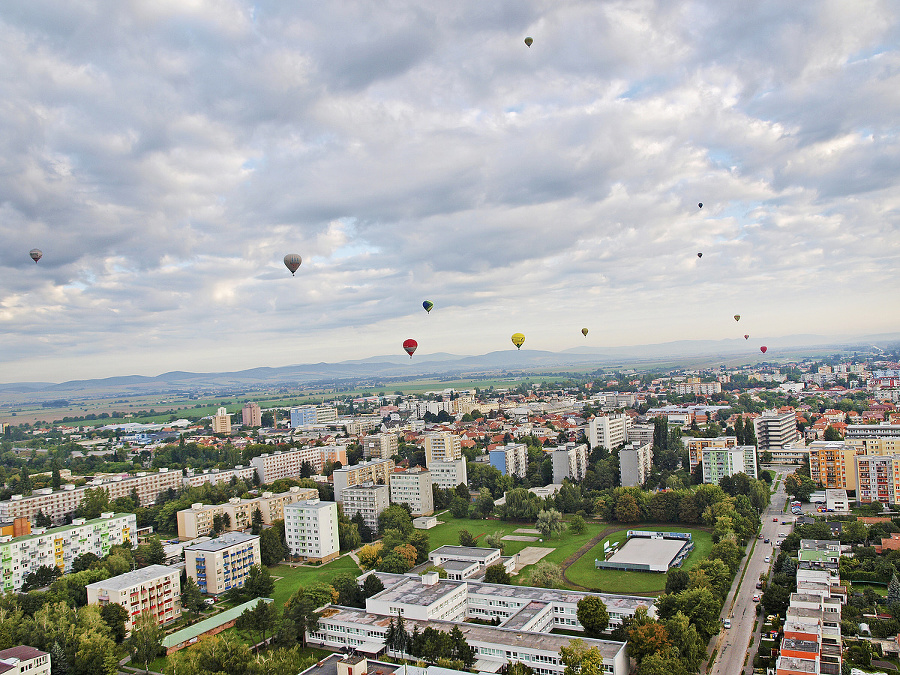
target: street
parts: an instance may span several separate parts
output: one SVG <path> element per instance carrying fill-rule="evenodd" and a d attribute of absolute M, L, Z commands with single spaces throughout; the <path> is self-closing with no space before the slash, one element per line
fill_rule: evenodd
<path fill-rule="evenodd" d="M 778 551 L 773 547 L 780 533 L 790 534 L 792 525 L 782 525 L 781 520 L 791 520 L 792 516 L 784 514 L 786 495 L 784 488 L 784 477 L 797 467 L 780 466 L 771 468 L 776 474 L 775 481 L 779 481 L 778 489 L 772 496 L 769 507 L 761 516 L 762 523 L 761 532 L 764 538 L 769 538 L 770 543 L 765 544 L 763 539 L 758 539 L 749 560 L 741 585 L 737 586 L 741 578 L 740 570 L 724 605 L 721 619 L 730 618 L 733 626 L 729 629 L 723 628 L 718 636 L 712 642 L 716 651 L 716 662 L 706 671 L 710 675 L 735 675 L 742 672 L 752 673 L 752 657 L 755 652 L 755 647 L 748 657 L 748 647 L 756 618 L 756 604 L 752 599 L 755 594 L 763 592 L 755 588 L 761 574 L 769 570 L 771 563 L 764 562 L 767 555 L 773 563 Z M 778 522 L 772 522 L 778 516 Z M 744 667 L 745 657 L 748 661 Z"/>

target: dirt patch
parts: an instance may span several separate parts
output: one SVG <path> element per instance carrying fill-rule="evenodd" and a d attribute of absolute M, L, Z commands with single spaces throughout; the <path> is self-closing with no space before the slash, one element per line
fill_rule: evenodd
<path fill-rule="evenodd" d="M 555 547 L 527 547 L 519 552 L 516 567 L 516 573 L 528 565 L 534 564 L 550 553 L 555 550 Z"/>

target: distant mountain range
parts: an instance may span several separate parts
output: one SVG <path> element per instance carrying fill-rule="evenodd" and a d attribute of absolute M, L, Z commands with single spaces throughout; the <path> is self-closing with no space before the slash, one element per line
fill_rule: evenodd
<path fill-rule="evenodd" d="M 467 377 L 529 372 L 654 367 L 700 367 L 724 363 L 731 365 L 781 361 L 815 355 L 839 352 L 868 351 L 874 346 L 883 349 L 900 343 L 900 333 L 864 336 L 828 337 L 813 335 L 798 335 L 775 338 L 713 340 L 689 340 L 655 344 L 607 348 L 579 347 L 559 352 L 511 349 L 473 356 L 442 353 L 416 355 L 412 360 L 400 355 L 377 356 L 334 363 L 303 364 L 280 367 L 261 367 L 233 372 L 215 373 L 169 372 L 153 377 L 133 375 L 89 380 L 75 380 L 61 383 L 27 382 L 0 384 L 0 395 L 7 403 L 68 398 L 200 392 L 280 386 L 295 388 L 299 385 L 360 382 L 390 388 L 390 380 L 429 377 Z M 770 348 L 765 356 L 757 351 L 762 343 Z"/>

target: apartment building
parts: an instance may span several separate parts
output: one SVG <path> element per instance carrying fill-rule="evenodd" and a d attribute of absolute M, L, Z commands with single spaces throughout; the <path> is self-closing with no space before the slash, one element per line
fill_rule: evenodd
<path fill-rule="evenodd" d="M 367 459 L 389 459 L 398 454 L 398 438 L 396 434 L 392 433 L 380 433 L 366 436 L 360 441 L 363 448 L 363 456 Z"/>
<path fill-rule="evenodd" d="M 181 472 L 164 469 L 157 472 L 139 472 L 134 475 L 124 475 L 105 478 L 93 478 L 86 485 L 77 487 L 72 484 L 65 484 L 58 490 L 47 488 L 34 490 L 32 496 L 14 495 L 8 500 L 0 501 L 0 521 L 11 521 L 23 517 L 32 520 L 40 511 L 54 522 L 62 522 L 67 516 L 71 516 L 80 503 L 86 490 L 101 487 L 108 492 L 110 501 L 123 497 L 128 497 L 136 493 L 141 506 L 149 506 L 154 503 L 160 492 L 170 489 L 177 490 L 181 487 Z"/>
<path fill-rule="evenodd" d="M 51 655 L 29 646 L 21 645 L 0 651 L 0 675 L 46 675 L 51 675 Z"/>
<path fill-rule="evenodd" d="M 445 489 L 451 489 L 456 488 L 459 484 L 467 485 L 468 482 L 466 458 L 462 458 L 452 461 L 432 461 L 427 468 L 431 475 L 432 482 L 439 487 Z"/>
<path fill-rule="evenodd" d="M 247 402 L 242 409 L 242 425 L 245 427 L 262 427 L 261 409 L 258 403 L 254 402 Z"/>
<path fill-rule="evenodd" d="M 302 488 L 294 485 L 288 491 L 280 493 L 265 492 L 260 496 L 248 499 L 232 498 L 226 503 L 217 505 L 192 504 L 191 508 L 177 512 L 176 517 L 179 540 L 190 540 L 200 536 L 207 536 L 211 534 L 215 516 L 227 516 L 225 530 L 230 531 L 242 530 L 251 526 L 255 510 L 260 509 L 264 524 L 270 525 L 276 520 L 283 519 L 283 507 L 287 504 L 318 498 L 318 490 L 314 488 Z"/>
<path fill-rule="evenodd" d="M 345 466 L 333 472 L 332 477 L 334 488 L 335 499 L 338 503 L 342 502 L 342 492 L 346 487 L 366 483 L 372 483 L 389 485 L 395 464 L 392 459 L 374 459 L 351 466 Z"/>
<path fill-rule="evenodd" d="M 620 472 L 621 483 L 622 487 L 642 486 L 649 476 L 652 470 L 652 443 L 647 443 L 640 445 L 633 443 L 627 443 L 619 452 Z"/>
<path fill-rule="evenodd" d="M 425 436 L 424 442 L 426 462 L 426 466 L 430 468 L 432 461 L 447 462 L 451 462 L 461 458 L 461 441 L 460 437 L 448 432 L 442 432 L 438 433 L 430 433 Z"/>
<path fill-rule="evenodd" d="M 261 483 L 268 484 L 282 478 L 296 478 L 300 476 L 303 464 L 307 463 L 313 472 L 320 473 L 327 462 L 339 462 L 343 465 L 347 463 L 346 450 L 344 446 L 306 446 L 285 451 L 277 451 L 273 453 L 265 453 L 251 460 L 251 465 L 255 470 Z"/>
<path fill-rule="evenodd" d="M 699 382 L 679 383 L 675 385 L 676 394 L 681 395 L 693 394 L 703 396 L 709 396 L 715 394 L 722 393 L 721 382 L 715 382 Z"/>
<path fill-rule="evenodd" d="M 290 409 L 290 420 L 291 428 L 295 429 L 303 426 L 317 424 L 316 407 L 314 406 L 298 406 Z"/>
<path fill-rule="evenodd" d="M 222 434 L 231 434 L 232 429 L 231 418 L 231 414 L 228 413 L 225 407 L 220 407 L 215 415 L 212 419 L 212 429 L 213 433 Z"/>
<path fill-rule="evenodd" d="M 880 423 L 882 424 L 851 424 L 846 429 L 845 440 L 862 439 L 891 438 L 900 438 L 900 424 Z"/>
<path fill-rule="evenodd" d="M 814 441 L 808 445 L 810 462 L 810 476 L 813 481 L 820 483 L 826 488 L 857 490 L 857 479 L 854 447 L 849 446 L 843 441 Z"/>
<path fill-rule="evenodd" d="M 707 448 L 733 448 L 737 446 L 737 436 L 721 436 L 714 438 L 706 438 L 682 437 L 684 447 L 688 454 L 690 471 L 693 472 L 697 464 L 701 463 L 703 455 L 703 450 Z"/>
<path fill-rule="evenodd" d="M 425 516 L 433 514 L 434 510 L 433 500 L 432 479 L 430 471 L 419 466 L 415 466 L 405 471 L 397 471 L 392 474 L 390 484 L 390 503 L 410 505 L 412 516 Z"/>
<path fill-rule="evenodd" d="M 338 521 L 337 504 L 333 502 L 323 502 L 317 499 L 312 500 L 285 505 L 285 536 L 290 555 L 295 560 L 322 563 L 328 562 L 339 556 Z"/>
<path fill-rule="evenodd" d="M 129 612 L 125 624 L 126 631 L 129 635 L 136 619 L 143 613 L 147 612 L 156 618 L 158 625 L 167 625 L 181 617 L 180 593 L 180 569 L 162 565 L 151 565 L 144 568 L 86 585 L 88 604 L 99 604 L 101 607 L 110 603 L 120 604 Z"/>
<path fill-rule="evenodd" d="M 522 443 L 508 443 L 507 445 L 498 447 L 489 451 L 489 460 L 490 464 L 499 470 L 504 475 L 513 475 L 524 478 L 527 472 L 528 456 L 527 446 Z"/>
<path fill-rule="evenodd" d="M 627 429 L 630 425 L 630 418 L 623 413 L 599 416 L 592 418 L 588 424 L 588 442 L 591 448 L 602 447 L 611 450 L 619 447 L 625 443 Z"/>
<path fill-rule="evenodd" d="M 251 567 L 261 565 L 260 544 L 260 536 L 236 532 L 229 532 L 215 539 L 185 547 L 184 552 L 187 576 L 193 579 L 203 593 L 214 596 L 236 587 L 243 587 Z"/>
<path fill-rule="evenodd" d="M 358 513 L 362 515 L 363 521 L 374 533 L 378 533 L 378 517 L 390 504 L 390 491 L 388 486 L 371 483 L 366 483 L 345 488 L 342 493 L 343 502 L 342 506 L 344 515 L 348 518 L 352 518 Z"/>
<path fill-rule="evenodd" d="M 652 424 L 634 424 L 629 427 L 626 432 L 626 442 L 642 445 L 646 443 L 653 443 L 655 426 Z"/>
<path fill-rule="evenodd" d="M 896 455 L 854 455 L 857 478 L 857 502 L 863 504 L 878 501 L 884 504 L 895 504 L 900 494 L 900 454 Z"/>
<path fill-rule="evenodd" d="M 380 414 L 373 414 L 371 415 L 358 415 L 350 419 L 343 419 L 339 422 L 343 427 L 346 433 L 351 436 L 363 436 L 371 431 L 381 427 L 383 420 Z"/>
<path fill-rule="evenodd" d="M 186 487 L 198 487 L 208 483 L 212 485 L 216 485 L 230 483 L 233 478 L 237 480 L 242 480 L 249 483 L 253 481 L 256 471 L 254 467 L 250 466 L 237 465 L 232 469 L 210 469 L 198 471 L 188 468 L 182 478 L 182 484 Z"/>
<path fill-rule="evenodd" d="M 751 478 L 757 479 L 756 446 L 737 446 L 724 448 L 716 447 L 709 447 L 702 450 L 702 460 L 703 482 L 718 484 L 722 478 L 742 472 Z"/>
<path fill-rule="evenodd" d="M 558 447 L 550 453 L 553 470 L 553 484 L 561 484 L 566 477 L 573 482 L 578 482 L 584 479 L 588 464 L 588 450 L 586 444 L 577 444 L 572 442 Z"/>
<path fill-rule="evenodd" d="M 41 566 L 54 565 L 64 573 L 70 572 L 73 560 L 81 554 L 92 553 L 101 558 L 109 554 L 111 546 L 133 541 L 136 524 L 135 514 L 102 513 L 100 518 L 89 520 L 78 518 L 70 525 L 14 538 L 7 536 L 0 537 L 0 570 L 3 591 L 18 591 L 22 586 L 25 576 Z"/>
<path fill-rule="evenodd" d="M 754 430 L 757 440 L 757 446 L 760 452 L 783 448 L 800 440 L 800 435 L 797 423 L 795 411 L 780 413 L 775 410 L 765 410 L 761 415 L 753 420 Z"/>

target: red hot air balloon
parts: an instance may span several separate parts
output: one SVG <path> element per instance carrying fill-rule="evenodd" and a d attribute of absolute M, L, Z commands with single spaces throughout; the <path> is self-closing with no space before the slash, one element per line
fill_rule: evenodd
<path fill-rule="evenodd" d="M 762 346 L 761 345 L 760 350 L 764 355 L 766 353 L 767 349 L 767 347 L 766 346 Z"/>
<path fill-rule="evenodd" d="M 403 348 L 409 355 L 411 359 L 417 348 L 417 344 L 416 340 L 412 339 L 408 339 L 403 342 Z"/>
<path fill-rule="evenodd" d="M 745 340 L 749 339 L 749 334 L 745 334 L 744 336 Z"/>

